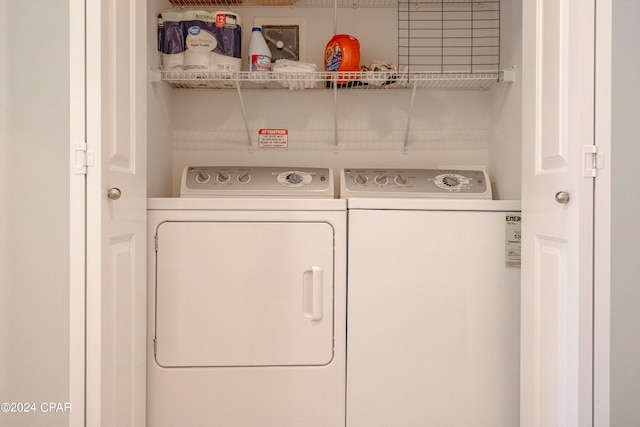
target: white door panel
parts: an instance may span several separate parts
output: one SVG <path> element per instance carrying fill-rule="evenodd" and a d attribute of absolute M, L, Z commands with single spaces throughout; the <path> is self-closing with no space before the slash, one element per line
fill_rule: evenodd
<path fill-rule="evenodd" d="M 332 361 L 333 353 L 333 229 L 328 223 L 194 222 L 163 222 L 157 229 L 156 327 L 156 360 L 163 367 L 326 365 Z"/>
<path fill-rule="evenodd" d="M 120 425 L 141 426 L 145 425 L 145 371 L 146 281 L 146 112 L 146 1 L 114 1 L 87 2 L 87 107 L 88 149 L 95 152 L 95 165 L 87 174 L 88 256 L 87 279 L 87 425 Z M 107 198 L 108 190 L 116 188 L 120 191 L 120 198 Z"/>
<path fill-rule="evenodd" d="M 567 242 L 542 238 L 536 238 L 535 259 L 536 269 L 539 273 L 534 282 L 535 294 L 537 302 L 534 317 L 538 328 L 535 340 L 540 347 L 534 350 L 538 357 L 536 364 L 538 372 L 537 387 L 546 407 L 540 414 L 540 425 L 558 426 L 563 425 L 567 422 L 568 396 L 570 383 L 564 374 L 572 371 L 576 361 L 574 357 L 570 357 L 569 347 L 576 348 L 569 341 L 570 336 L 575 336 L 575 331 L 568 331 L 568 320 L 566 313 L 575 311 L 575 307 L 569 307 L 570 301 L 567 290 L 564 285 L 567 278 Z"/>
<path fill-rule="evenodd" d="M 109 265 L 111 274 L 105 276 L 102 282 L 103 295 L 102 300 L 103 343 L 102 368 L 103 376 L 102 389 L 114 392 L 113 396 L 103 396 L 102 421 L 111 425 L 134 425 L 132 406 L 135 401 L 126 399 L 118 399 L 119 396 L 126 396 L 130 399 L 135 396 L 136 391 L 135 374 L 136 356 L 134 340 L 141 338 L 136 336 L 135 331 L 136 320 L 135 315 L 135 241 L 133 236 L 122 235 L 108 240 L 107 252 L 103 254 L 103 263 Z"/>
<path fill-rule="evenodd" d="M 594 80 L 594 2 L 590 0 L 532 0 L 524 2 L 523 15 L 523 262 L 522 272 L 521 426 L 550 427 L 590 426 L 592 402 L 592 276 L 593 178 L 583 177 L 583 145 L 593 144 Z M 556 197 L 557 192 L 568 195 L 568 202 Z"/>
<path fill-rule="evenodd" d="M 537 78 L 536 103 L 539 107 L 538 112 L 536 147 L 536 172 L 540 174 L 551 173 L 566 169 L 568 165 L 567 152 L 567 121 L 569 117 L 567 109 L 567 94 L 568 76 L 566 51 L 568 31 L 566 17 L 568 1 L 557 1 L 541 0 L 539 6 L 543 26 L 540 30 L 539 39 L 540 46 Z"/>

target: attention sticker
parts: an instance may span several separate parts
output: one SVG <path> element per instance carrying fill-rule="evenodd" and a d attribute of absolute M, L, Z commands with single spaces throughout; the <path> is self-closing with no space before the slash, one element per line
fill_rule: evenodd
<path fill-rule="evenodd" d="M 288 148 L 288 130 L 280 128 L 265 128 L 259 130 L 258 140 L 258 144 L 259 148 Z"/>

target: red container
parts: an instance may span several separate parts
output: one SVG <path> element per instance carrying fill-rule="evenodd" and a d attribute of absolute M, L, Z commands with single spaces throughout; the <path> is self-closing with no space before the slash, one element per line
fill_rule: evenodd
<path fill-rule="evenodd" d="M 325 71 L 333 72 L 337 71 L 344 72 L 348 72 L 359 71 L 360 63 L 360 45 L 358 39 L 352 36 L 345 34 L 337 34 L 327 43 L 325 51 Z M 350 79 L 340 79 L 337 83 L 343 83 Z"/>

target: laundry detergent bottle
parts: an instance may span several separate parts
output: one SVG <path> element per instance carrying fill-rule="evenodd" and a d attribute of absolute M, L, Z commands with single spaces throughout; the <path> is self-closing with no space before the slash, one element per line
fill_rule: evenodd
<path fill-rule="evenodd" d="M 354 72 L 359 70 L 360 58 L 360 45 L 358 39 L 348 34 L 336 34 L 327 44 L 325 50 L 325 71 L 332 72 Z M 347 75 L 346 79 L 337 80 L 340 85 L 355 77 Z"/>
<path fill-rule="evenodd" d="M 270 71 L 271 65 L 271 53 L 264 38 L 260 27 L 253 27 L 249 43 L 248 66 L 248 71 Z"/>

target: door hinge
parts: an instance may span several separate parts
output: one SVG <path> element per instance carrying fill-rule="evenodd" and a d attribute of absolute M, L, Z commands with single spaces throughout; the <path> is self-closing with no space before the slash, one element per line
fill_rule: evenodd
<path fill-rule="evenodd" d="M 154 356 L 157 356 L 157 337 L 154 337 L 153 342 Z"/>
<path fill-rule="evenodd" d="M 83 142 L 74 143 L 74 151 L 75 155 L 74 172 L 76 174 L 87 174 L 87 168 L 94 166 L 95 162 L 94 157 L 94 151 L 87 151 L 87 144 Z"/>
<path fill-rule="evenodd" d="M 583 177 L 596 177 L 598 169 L 604 169 L 604 153 L 600 152 L 597 145 L 584 145 L 583 148 L 584 160 Z"/>

